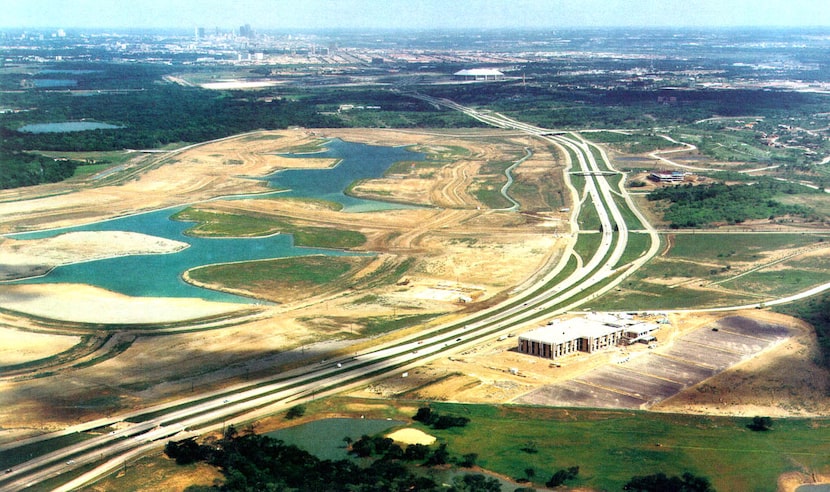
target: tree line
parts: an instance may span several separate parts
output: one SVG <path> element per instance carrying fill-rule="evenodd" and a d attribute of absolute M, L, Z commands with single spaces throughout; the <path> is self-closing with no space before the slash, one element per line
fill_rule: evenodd
<path fill-rule="evenodd" d="M 649 201 L 667 200 L 668 206 L 664 211 L 664 219 L 670 222 L 671 228 L 695 228 L 718 223 L 739 224 L 751 219 L 773 219 L 785 215 L 793 215 L 806 217 L 813 213 L 812 209 L 799 205 L 785 205 L 774 199 L 777 195 L 784 194 L 807 193 L 814 191 L 803 186 L 771 179 L 760 179 L 755 183 L 729 185 L 721 182 L 703 185 L 688 184 L 659 188 L 647 195 Z"/>
<path fill-rule="evenodd" d="M 62 181 L 72 176 L 81 162 L 67 159 L 56 159 L 28 152 L 14 152 L 6 153 L 0 151 L 0 189 L 7 189 Z"/>

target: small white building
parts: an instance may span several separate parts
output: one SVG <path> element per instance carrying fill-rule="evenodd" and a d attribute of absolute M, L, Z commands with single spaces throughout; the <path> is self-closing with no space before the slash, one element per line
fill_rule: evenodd
<path fill-rule="evenodd" d="M 654 332 L 656 332 L 659 328 L 658 324 L 646 322 L 641 322 L 626 327 L 623 336 L 623 341 L 629 344 L 640 342 L 641 343 L 647 343 L 655 340 Z"/>
<path fill-rule="evenodd" d="M 686 178 L 686 176 L 690 174 L 685 172 L 679 171 L 655 171 L 649 174 L 649 178 L 654 181 L 659 182 L 666 183 L 664 182 L 674 183 L 683 182 Z"/>

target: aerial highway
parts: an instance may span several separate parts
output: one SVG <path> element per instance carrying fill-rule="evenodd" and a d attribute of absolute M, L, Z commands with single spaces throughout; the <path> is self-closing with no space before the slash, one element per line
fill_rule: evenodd
<path fill-rule="evenodd" d="M 608 179 L 614 173 L 602 150 L 577 135 L 532 126 L 495 113 L 482 113 L 447 100 L 416 94 L 419 98 L 462 112 L 496 127 L 518 130 L 558 146 L 568 158 L 572 169 L 585 177 L 585 189 L 577 191 L 582 197 L 575 197 L 570 247 L 557 265 L 502 303 L 448 324 L 435 327 L 345 358 L 313 363 L 303 367 L 214 391 L 76 426 L 69 430 L 0 446 L 0 451 L 11 451 L 24 445 L 57 438 L 70 432 L 85 432 L 97 429 L 114 429 L 78 443 L 55 447 L 54 451 L 15 465 L 0 476 L 0 489 L 12 491 L 25 489 L 48 480 L 53 484 L 67 478 L 55 490 L 71 490 L 111 472 L 135 456 L 163 447 L 169 439 L 181 439 L 223 429 L 227 425 L 238 425 L 310 400 L 364 385 L 373 380 L 403 372 L 434 359 L 510 333 L 520 327 L 541 323 L 558 314 L 574 309 L 614 286 L 655 254 L 659 246 L 656 233 L 632 207 L 652 240 L 648 251 L 626 265 L 620 263 L 626 250 L 630 230 L 613 196 L 622 196 L 631 207 L 623 189 L 614 190 Z M 572 249 L 580 232 L 576 223 L 580 207 L 595 207 L 601 230 L 586 232 L 601 235 L 600 243 L 588 258 L 581 258 Z M 567 265 L 575 262 L 576 267 L 568 274 Z M 604 162 L 597 162 L 597 152 Z"/>

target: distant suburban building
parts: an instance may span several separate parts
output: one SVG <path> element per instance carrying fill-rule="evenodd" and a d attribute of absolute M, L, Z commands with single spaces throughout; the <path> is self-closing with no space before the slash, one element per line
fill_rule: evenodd
<path fill-rule="evenodd" d="M 494 69 L 478 68 L 480 69 L 467 69 L 456 72 L 454 76 L 457 80 L 474 81 L 488 81 L 505 80 L 505 75 L 498 70 Z"/>
<path fill-rule="evenodd" d="M 646 343 L 654 340 L 653 334 L 660 326 L 654 323 L 634 321 L 630 318 L 607 315 L 593 314 L 585 317 L 575 318 L 559 322 L 558 320 L 548 325 L 525 333 L 519 336 L 518 345 L 518 352 L 545 358 L 554 359 L 577 352 L 591 353 L 622 344 L 630 344 L 640 342 Z"/>
<path fill-rule="evenodd" d="M 655 171 L 649 174 L 649 178 L 654 181 L 659 182 L 667 182 L 672 183 L 683 182 L 686 178 L 689 173 L 678 171 Z"/>

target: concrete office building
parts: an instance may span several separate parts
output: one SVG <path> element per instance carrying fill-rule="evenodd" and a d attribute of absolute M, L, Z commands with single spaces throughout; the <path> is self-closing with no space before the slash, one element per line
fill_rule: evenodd
<path fill-rule="evenodd" d="M 654 340 L 652 333 L 658 329 L 657 324 L 636 322 L 611 315 L 589 315 L 589 316 L 559 321 L 527 332 L 519 336 L 518 345 L 518 352 L 541 357 L 554 359 L 577 352 L 591 353 L 618 345 L 624 342 L 628 344 Z"/>

